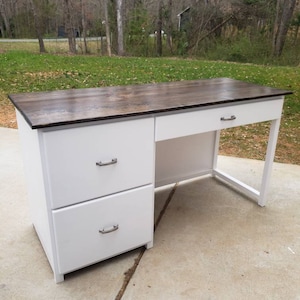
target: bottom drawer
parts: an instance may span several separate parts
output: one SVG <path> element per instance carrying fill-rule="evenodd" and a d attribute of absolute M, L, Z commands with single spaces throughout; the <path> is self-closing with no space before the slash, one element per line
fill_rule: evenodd
<path fill-rule="evenodd" d="M 84 203 L 53 211 L 53 220 L 59 272 L 64 274 L 83 267 L 130 250 L 146 244 L 153 240 L 153 216 L 154 202 L 153 186 L 152 185 L 94 200 Z"/>

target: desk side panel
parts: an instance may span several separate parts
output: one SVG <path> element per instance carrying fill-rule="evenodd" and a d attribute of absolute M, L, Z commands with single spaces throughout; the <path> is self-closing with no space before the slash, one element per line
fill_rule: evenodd
<path fill-rule="evenodd" d="M 40 153 L 39 134 L 37 130 L 32 130 L 19 112 L 17 110 L 16 113 L 21 144 L 27 188 L 31 215 L 31 219 L 52 268 L 54 268 L 54 261 L 51 238 L 51 232 L 49 224 L 49 217 L 45 191 L 42 163 Z"/>

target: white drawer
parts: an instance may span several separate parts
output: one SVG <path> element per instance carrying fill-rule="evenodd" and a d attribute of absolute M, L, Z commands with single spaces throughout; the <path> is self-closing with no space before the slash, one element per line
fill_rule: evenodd
<path fill-rule="evenodd" d="M 283 98 L 278 98 L 278 99 L 235 105 L 233 104 L 229 106 L 215 108 L 196 110 L 188 112 L 174 113 L 176 114 L 156 117 L 155 141 L 159 141 L 190 135 L 233 127 L 253 123 L 276 119 L 281 117 L 281 114 L 283 102 Z M 221 119 L 225 117 L 225 121 Z"/>
<path fill-rule="evenodd" d="M 58 258 L 59 273 L 64 274 L 130 250 L 146 244 L 153 241 L 153 185 L 144 187 L 95 200 L 65 208 L 60 209 L 53 211 L 53 216 L 55 240 Z M 101 233 L 104 229 L 104 232 L 112 230 L 110 233 Z"/>
<path fill-rule="evenodd" d="M 43 137 L 47 180 L 49 186 L 48 191 L 51 203 L 51 208 L 59 208 L 132 188 L 148 184 L 153 182 L 154 156 L 154 120 L 150 118 L 147 119 L 135 120 L 81 127 L 52 131 L 44 132 Z M 116 163 L 105 165 L 107 163 L 112 162 L 113 159 L 117 159 Z M 95 163 L 101 163 L 105 166 L 100 166 Z"/>

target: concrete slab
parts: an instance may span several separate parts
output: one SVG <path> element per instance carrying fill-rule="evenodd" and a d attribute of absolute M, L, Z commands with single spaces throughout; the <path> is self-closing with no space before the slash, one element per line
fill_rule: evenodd
<path fill-rule="evenodd" d="M 279 164 L 275 164 L 271 189 L 266 207 L 261 208 L 253 201 L 214 179 L 209 177 L 179 184 L 160 224 L 155 234 L 155 247 L 145 253 L 122 299 L 265 299 L 300 299 L 300 197 L 300 166 Z M 258 186 L 263 162 L 225 157 L 220 157 L 220 164 L 224 170 L 231 170 L 231 174 Z"/>
<path fill-rule="evenodd" d="M 53 274 L 30 221 L 23 169 L 17 130 L 0 128 L 0 295 L 0 299 L 121 299 L 191 299 L 237 299 L 242 297 L 246 299 L 300 299 L 300 287 L 299 283 L 300 271 L 300 166 L 274 164 L 271 190 L 266 208 L 258 207 L 253 201 L 212 178 L 207 177 L 179 184 L 172 195 L 172 186 L 156 191 L 156 219 L 160 221 L 155 232 L 154 248 L 146 251 L 139 249 L 73 273 L 66 276 L 63 284 L 54 284 Z M 220 164 L 222 169 L 258 188 L 263 162 L 236 158 L 220 157 Z M 130 278 L 128 270 L 137 264 L 137 258 L 139 263 L 127 286 L 126 280 Z M 164 206 L 171 193 L 171 201 L 164 211 Z"/>

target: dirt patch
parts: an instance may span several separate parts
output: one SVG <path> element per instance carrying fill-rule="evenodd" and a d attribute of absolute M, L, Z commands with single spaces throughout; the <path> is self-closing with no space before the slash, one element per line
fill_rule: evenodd
<path fill-rule="evenodd" d="M 29 77 L 35 79 L 53 79 L 53 78 L 55 79 L 60 77 L 65 73 L 61 71 L 52 71 L 50 72 L 28 72 L 24 73 L 25 78 L 26 77 Z"/>
<path fill-rule="evenodd" d="M 1 104 L 0 102 L 0 126 L 2 127 L 13 128 L 17 128 L 17 124 L 15 110 L 12 104 L 11 103 L 5 104 Z"/>

